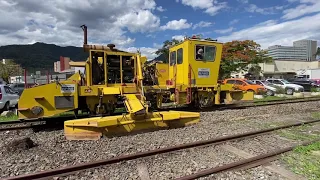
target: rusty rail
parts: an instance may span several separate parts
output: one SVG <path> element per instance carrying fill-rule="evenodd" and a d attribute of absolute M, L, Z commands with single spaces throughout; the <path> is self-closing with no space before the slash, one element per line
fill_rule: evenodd
<path fill-rule="evenodd" d="M 320 141 L 320 139 L 317 139 L 317 140 L 305 142 L 304 143 L 293 146 L 292 146 L 278 150 L 273 151 L 268 153 L 256 156 L 251 158 L 245 159 L 228 164 L 208 169 L 189 175 L 178 178 L 175 179 L 178 180 L 191 180 L 202 177 L 221 172 L 229 170 L 235 168 L 237 168 L 245 166 L 259 162 L 263 161 L 268 158 L 274 157 L 278 155 L 282 154 L 286 152 L 291 151 L 295 148 L 300 145 L 304 146 Z"/>
<path fill-rule="evenodd" d="M 295 123 L 287 125 L 255 131 L 239 134 L 227 136 L 220 137 L 208 140 L 189 143 L 175 146 L 158 149 L 126 155 L 115 157 L 110 159 L 102 160 L 86 163 L 70 166 L 60 168 L 51 170 L 37 172 L 29 174 L 21 175 L 18 176 L 5 178 L 5 180 L 15 180 L 36 179 L 50 177 L 77 171 L 93 168 L 104 165 L 107 165 L 120 162 L 122 161 L 126 161 L 144 157 L 180 150 L 204 145 L 222 143 L 228 141 L 233 140 L 260 135 L 266 133 L 278 130 L 312 123 L 320 122 L 320 118 L 319 120 L 315 120 L 304 122 Z"/>

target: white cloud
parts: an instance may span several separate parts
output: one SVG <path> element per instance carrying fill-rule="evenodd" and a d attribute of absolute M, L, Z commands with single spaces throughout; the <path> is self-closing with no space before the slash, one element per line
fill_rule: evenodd
<path fill-rule="evenodd" d="M 162 7 L 163 6 L 158 6 L 156 9 L 161 12 L 163 12 L 167 10 Z"/>
<path fill-rule="evenodd" d="M 267 14 L 273 14 L 277 12 L 278 11 L 282 10 L 285 7 L 283 6 L 276 6 L 264 8 L 261 8 L 254 4 L 250 4 L 246 9 L 246 11 L 253 13 L 258 13 L 266 15 Z"/>
<path fill-rule="evenodd" d="M 186 36 L 182 35 L 176 35 L 171 37 L 173 38 L 171 39 L 175 39 L 181 41 L 179 40 L 184 40 L 184 37 Z"/>
<path fill-rule="evenodd" d="M 192 25 L 192 23 L 188 23 L 186 19 L 182 19 L 178 20 L 174 20 L 167 22 L 167 24 L 163 26 L 159 27 L 163 30 L 176 30 L 187 29 L 191 27 Z"/>
<path fill-rule="evenodd" d="M 249 1 L 247 0 L 236 0 L 239 2 L 245 4 L 249 3 Z"/>
<path fill-rule="evenodd" d="M 205 27 L 209 27 L 213 25 L 213 23 L 204 21 L 200 21 L 199 23 L 195 24 L 194 25 L 192 29 L 200 28 Z"/>
<path fill-rule="evenodd" d="M 227 3 L 225 2 L 220 3 L 216 0 L 180 0 L 176 0 L 176 2 L 181 2 L 183 5 L 190 6 L 194 9 L 197 10 L 197 9 L 201 9 L 205 10 L 204 12 L 212 16 L 216 15 L 220 10 L 225 8 L 227 7 Z"/>
<path fill-rule="evenodd" d="M 311 16 L 304 17 L 300 19 L 279 23 L 276 21 L 272 20 L 264 22 L 250 28 L 245 29 L 235 32 L 228 36 L 224 36 L 218 37 L 218 41 L 225 42 L 235 40 L 247 40 L 245 39 L 253 40 L 260 44 L 261 44 L 262 48 L 266 48 L 269 46 L 278 44 L 283 45 L 292 45 L 293 41 L 301 39 L 309 39 L 320 40 L 320 23 L 314 23 L 320 21 L 320 12 L 318 14 Z"/>
<path fill-rule="evenodd" d="M 237 19 L 235 19 L 231 21 L 230 20 L 229 25 L 233 25 L 239 22 L 239 20 Z"/>
<path fill-rule="evenodd" d="M 135 32 L 151 32 L 156 30 L 160 25 L 160 18 L 153 14 L 156 8 L 156 4 L 154 0 L 136 0 L 132 1 L 122 0 L 115 1 L 111 0 L 83 0 L 79 1 L 73 0 L 48 0 L 41 3 L 37 0 L 20 1 L 18 0 L 0 0 L 0 16 L 5 18 L 0 18 L 0 45 L 15 44 L 27 44 L 37 42 L 53 43 L 59 45 L 68 45 L 81 46 L 83 42 L 83 34 L 80 25 L 85 24 L 88 26 L 88 39 L 89 43 L 97 43 L 101 44 L 114 43 L 119 46 L 130 46 L 135 42 L 134 38 L 127 37 L 126 31 Z"/>
<path fill-rule="evenodd" d="M 155 58 L 156 57 L 158 56 L 154 53 L 158 50 L 157 48 L 145 47 L 139 47 L 141 48 L 134 47 L 130 47 L 123 50 L 126 50 L 124 51 L 136 53 L 139 50 L 141 53 L 141 55 L 146 56 L 148 60 L 151 60 Z"/>
<path fill-rule="evenodd" d="M 298 6 L 294 8 L 284 10 L 283 12 L 284 14 L 282 17 L 282 18 L 287 20 L 296 18 L 301 16 L 306 15 L 311 13 L 320 12 L 320 1 L 318 0 L 300 0 L 301 5 Z"/>
<path fill-rule="evenodd" d="M 160 23 L 160 18 L 154 15 L 148 10 L 145 10 L 137 12 L 132 12 L 125 15 L 117 19 L 116 24 L 122 27 L 126 27 L 130 32 L 141 32 L 154 31 L 159 27 Z"/>
<path fill-rule="evenodd" d="M 215 30 L 216 33 L 223 34 L 232 32 L 234 28 L 232 27 L 225 29 Z"/>

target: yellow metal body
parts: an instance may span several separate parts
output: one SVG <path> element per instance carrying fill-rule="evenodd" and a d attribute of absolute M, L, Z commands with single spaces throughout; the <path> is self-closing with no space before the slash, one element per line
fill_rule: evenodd
<path fill-rule="evenodd" d="M 67 139 L 72 140 L 92 140 L 99 139 L 103 135 L 109 136 L 118 135 L 124 134 L 129 132 L 145 130 L 152 130 L 156 128 L 163 128 L 167 127 L 172 128 L 176 128 L 181 127 L 199 122 L 199 113 L 186 112 L 172 111 L 166 112 L 157 112 L 149 113 L 144 116 L 141 116 L 140 119 L 133 119 L 127 115 L 123 115 L 106 117 L 98 117 L 78 120 L 66 121 L 64 125 L 64 129 Z"/>
<path fill-rule="evenodd" d="M 222 85 L 217 83 L 222 49 L 222 44 L 214 41 L 188 39 L 170 48 L 170 63 L 156 63 L 153 71 L 148 64 L 147 58 L 137 53 L 124 52 L 116 49 L 112 46 L 92 45 L 84 44 L 84 50 L 90 54 L 86 62 L 70 62 L 70 66 L 85 67 L 85 74 L 77 73 L 65 81 L 56 82 L 24 90 L 19 101 L 18 115 L 20 119 L 40 118 L 53 116 L 68 111 L 84 110 L 98 117 L 92 117 L 84 119 L 66 121 L 64 128 L 66 138 L 72 140 L 98 139 L 103 135 L 108 135 L 139 130 L 145 130 L 162 127 L 181 127 L 199 122 L 201 114 L 192 112 L 170 111 L 151 112 L 155 109 L 161 109 L 164 100 L 173 102 L 175 104 L 202 106 L 221 104 L 229 104 L 235 101 L 252 98 L 250 94 L 235 90 L 229 85 Z M 113 115 L 120 104 L 128 113 L 120 115 Z M 204 51 L 202 59 L 198 59 L 197 50 L 202 47 Z"/>
<path fill-rule="evenodd" d="M 29 119 L 43 117 L 49 117 L 65 112 L 79 108 L 78 107 L 78 99 L 79 95 L 78 90 L 78 83 L 80 79 L 80 74 L 75 74 L 68 79 L 68 80 L 60 82 L 47 84 L 48 85 L 42 85 L 27 89 L 24 90 L 20 97 L 18 107 L 18 113 L 19 119 Z"/>

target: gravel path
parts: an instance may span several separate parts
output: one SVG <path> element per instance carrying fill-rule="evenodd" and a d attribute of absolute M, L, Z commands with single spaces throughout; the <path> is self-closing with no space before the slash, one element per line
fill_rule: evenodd
<path fill-rule="evenodd" d="M 263 128 L 273 123 L 286 122 L 293 122 L 310 118 L 310 107 L 315 109 L 320 107 L 320 101 L 318 102 L 309 102 L 249 108 L 241 110 L 229 110 L 201 113 L 201 123 L 184 128 L 158 131 L 121 137 L 109 138 L 105 138 L 98 141 L 66 141 L 62 131 L 57 131 L 33 133 L 31 130 L 27 130 L 4 132 L 0 132 L 1 143 L 0 157 L 0 171 L 1 177 L 11 176 L 56 168 L 74 164 L 113 157 L 119 155 L 165 147 L 185 143 L 202 140 L 233 134 L 246 132 Z M 148 170 L 152 179 L 165 179 L 206 168 L 237 159 L 237 157 L 222 150 L 216 147 L 211 146 L 196 150 L 191 155 L 185 151 L 167 155 L 141 160 L 149 169 Z M 101 179 L 102 177 L 108 179 L 137 179 L 138 175 L 137 165 L 140 161 L 130 161 L 110 166 L 103 167 L 81 173 L 76 176 L 70 176 L 65 179 Z M 21 137 L 29 137 L 38 145 L 28 150 L 18 151 L 7 151 L 5 146 L 13 140 Z M 259 177 L 259 172 L 269 177 L 270 172 L 258 169 L 253 170 L 254 172 L 249 179 L 253 177 Z M 206 158 L 209 154 L 214 154 L 210 159 Z M 280 116 L 286 115 L 286 118 L 275 118 Z M 272 142 L 275 140 L 271 138 L 268 142 Z M 307 112 L 309 112 L 309 116 L 304 116 Z M 167 157 L 171 159 L 169 163 Z M 221 177 L 226 176 L 222 173 Z M 275 143 L 280 145 L 283 143 Z"/>

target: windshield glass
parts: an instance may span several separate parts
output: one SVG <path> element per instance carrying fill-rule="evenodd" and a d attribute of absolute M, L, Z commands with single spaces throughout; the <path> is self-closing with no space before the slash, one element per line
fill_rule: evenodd
<path fill-rule="evenodd" d="M 249 80 L 245 80 L 246 83 L 251 84 L 256 84 L 254 83 L 253 82 Z"/>
<path fill-rule="evenodd" d="M 290 84 L 290 82 L 284 79 L 280 81 L 283 82 L 285 84 Z"/>
<path fill-rule="evenodd" d="M 267 81 L 260 81 L 265 85 L 269 85 L 272 84 Z"/>

